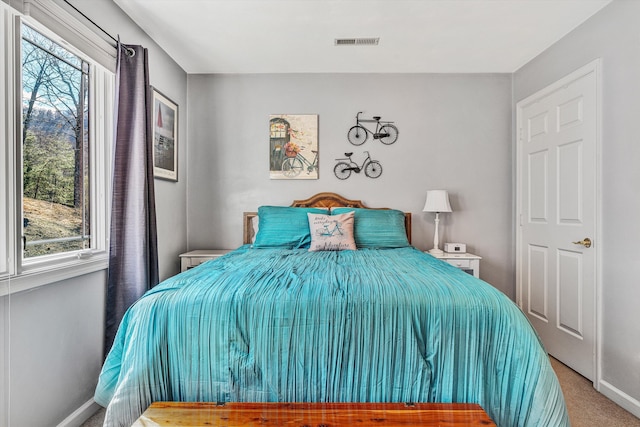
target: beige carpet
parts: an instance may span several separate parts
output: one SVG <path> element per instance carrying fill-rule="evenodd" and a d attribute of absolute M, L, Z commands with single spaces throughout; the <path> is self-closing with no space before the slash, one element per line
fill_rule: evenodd
<path fill-rule="evenodd" d="M 572 427 L 640 427 L 640 420 L 595 390 L 589 381 L 555 359 L 551 358 L 551 362 L 560 382 L 568 409 Z M 80 427 L 102 427 L 104 416 L 104 409 L 102 409 Z M 551 426 L 539 426 L 543 427 L 553 427 Z"/>
<path fill-rule="evenodd" d="M 640 426 L 640 419 L 636 417 L 595 390 L 591 382 L 552 357 L 551 362 L 561 385 L 567 406 L 572 427 L 629 427 Z"/>
<path fill-rule="evenodd" d="M 102 427 L 103 425 L 105 414 L 105 409 L 101 408 L 99 411 L 81 425 L 80 427 Z"/>

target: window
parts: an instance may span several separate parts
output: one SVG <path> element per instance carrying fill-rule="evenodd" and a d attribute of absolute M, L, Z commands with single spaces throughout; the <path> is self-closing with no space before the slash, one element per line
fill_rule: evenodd
<path fill-rule="evenodd" d="M 88 103 L 90 67 L 87 62 L 27 25 L 22 25 L 22 174 L 22 222 L 25 259 L 91 248 L 90 222 L 91 216 L 91 199 L 89 190 L 90 172 L 89 156 L 90 144 L 87 126 L 90 122 Z"/>
<path fill-rule="evenodd" d="M 0 106 L 0 161 L 4 166 L 0 172 L 0 295 L 10 293 L 9 281 L 18 282 L 21 290 L 104 268 L 107 260 L 110 154 L 113 120 L 115 48 L 90 31 L 53 2 L 46 0 L 32 0 L 26 16 L 0 2 L 0 32 L 6 41 L 0 47 L 0 93 L 5 100 Z"/>

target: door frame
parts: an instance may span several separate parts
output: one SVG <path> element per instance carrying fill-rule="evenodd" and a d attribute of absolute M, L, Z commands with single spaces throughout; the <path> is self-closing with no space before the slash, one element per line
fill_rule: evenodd
<path fill-rule="evenodd" d="M 516 203 L 514 224 L 516 229 L 516 303 L 524 312 L 523 301 L 523 284 L 522 257 L 524 257 L 522 231 L 523 218 L 522 205 L 522 195 L 520 190 L 522 183 L 522 153 L 523 131 L 522 114 L 523 106 L 544 97 L 575 80 L 590 73 L 595 73 L 596 97 L 595 174 L 595 231 L 594 236 L 595 244 L 593 245 L 595 265 L 594 290 L 594 311 L 595 315 L 594 324 L 595 344 L 594 353 L 594 386 L 599 392 L 601 383 L 602 337 L 602 253 L 601 249 L 602 237 L 602 101 L 602 59 L 598 58 L 534 93 L 516 103 L 516 127 L 515 131 L 516 157 L 516 178 L 515 189 Z"/>

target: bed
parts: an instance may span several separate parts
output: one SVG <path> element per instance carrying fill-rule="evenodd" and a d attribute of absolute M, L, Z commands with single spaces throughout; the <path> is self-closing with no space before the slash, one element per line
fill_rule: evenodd
<path fill-rule="evenodd" d="M 244 213 L 244 244 L 226 255 L 179 274 L 151 289 L 127 311 L 102 369 L 94 400 L 107 408 L 104 426 L 129 426 L 153 401 L 247 402 L 459 402 L 480 404 L 498 426 L 569 426 L 568 417 L 560 386 L 538 337 L 518 307 L 492 286 L 410 245 L 411 215 L 392 209 L 370 209 L 361 202 L 330 193 L 321 193 L 308 199 L 295 201 L 291 206 L 261 206 L 257 212 Z"/>

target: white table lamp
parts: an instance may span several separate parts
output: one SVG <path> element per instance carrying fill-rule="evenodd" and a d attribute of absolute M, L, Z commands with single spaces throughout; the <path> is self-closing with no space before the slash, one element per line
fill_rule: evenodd
<path fill-rule="evenodd" d="M 452 210 L 449 202 L 448 193 L 446 190 L 431 190 L 427 192 L 425 205 L 423 209 L 424 212 L 435 212 L 435 226 L 433 248 L 429 250 L 429 253 L 435 255 L 442 255 L 443 251 L 439 247 L 439 239 L 438 235 L 439 221 L 439 213 L 444 212 L 452 212 Z"/>

